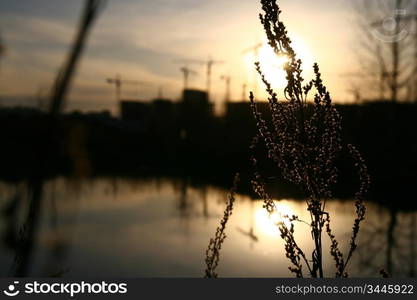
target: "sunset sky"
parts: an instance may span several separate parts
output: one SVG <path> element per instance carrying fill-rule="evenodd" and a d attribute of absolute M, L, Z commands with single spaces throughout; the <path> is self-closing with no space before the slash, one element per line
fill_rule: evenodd
<path fill-rule="evenodd" d="M 225 92 L 225 82 L 220 79 L 221 75 L 231 75 L 232 100 L 241 100 L 243 83 L 248 83 L 248 91 L 254 87 L 252 65 L 254 58 L 250 54 L 242 55 L 243 50 L 265 39 L 258 17 L 261 4 L 256 0 L 212 0 L 208 1 L 186 0 L 127 0 L 121 1 L 109 0 L 93 29 L 68 99 L 68 109 L 96 110 L 103 109 L 115 110 L 117 106 L 113 86 L 106 83 L 106 78 L 119 73 L 122 78 L 150 82 L 149 86 L 122 86 L 122 98 L 149 100 L 156 97 L 161 87 L 165 98 L 178 99 L 182 88 L 182 75 L 175 61 L 183 59 L 205 59 L 209 56 L 227 63 L 214 66 L 212 84 L 213 98 L 218 104 L 223 100 Z M 80 0 L 67 1 L 37 0 L 16 1 L 4 0 L 0 2 L 0 33 L 7 50 L 0 62 L 0 98 L 6 104 L 33 101 L 36 95 L 47 93 L 72 41 L 84 2 Z M 282 18 L 295 42 L 295 47 L 305 61 L 306 79 L 311 77 L 311 66 L 316 60 L 321 67 L 326 83 L 336 101 L 348 102 L 354 100 L 349 91 L 349 83 L 341 74 L 355 71 L 354 40 L 357 29 L 353 23 L 355 16 L 350 0 L 281 0 Z M 190 78 L 190 87 L 205 89 L 205 66 L 190 65 L 199 75 Z M 263 95 L 260 83 L 257 91 L 260 99 Z M 261 62 L 268 54 L 262 54 Z"/>

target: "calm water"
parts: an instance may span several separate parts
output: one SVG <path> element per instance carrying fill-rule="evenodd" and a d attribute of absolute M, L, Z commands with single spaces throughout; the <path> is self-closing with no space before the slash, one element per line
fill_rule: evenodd
<path fill-rule="evenodd" d="M 1 276 L 55 276 L 196 277 L 201 277 L 204 272 L 204 254 L 209 240 L 218 225 L 224 208 L 227 191 L 211 186 L 192 186 L 183 180 L 161 179 L 111 179 L 75 180 L 59 178 L 43 182 L 21 183 L 17 185 L 0 183 L 0 232 L 1 244 L 0 252 Z M 283 246 L 274 223 L 262 207 L 262 202 L 238 195 L 235 209 L 227 228 L 227 238 L 223 247 L 218 271 L 221 277 L 273 277 L 292 276 L 287 269 L 289 264 L 283 253 Z M 349 270 L 352 276 L 378 276 L 379 270 L 384 268 L 396 276 L 416 276 L 417 213 L 391 211 L 373 204 L 367 203 L 367 220 L 362 226 L 360 243 Z M 354 215 L 353 201 L 333 201 L 328 202 L 328 210 L 331 214 L 333 229 L 342 245 L 347 246 Z M 283 213 L 298 215 L 301 219 L 308 220 L 304 202 L 281 198 L 277 205 Z M 301 247 L 310 253 L 311 237 L 307 225 L 298 224 L 296 228 L 296 236 Z M 333 262 L 326 260 L 327 276 L 333 275 Z"/>

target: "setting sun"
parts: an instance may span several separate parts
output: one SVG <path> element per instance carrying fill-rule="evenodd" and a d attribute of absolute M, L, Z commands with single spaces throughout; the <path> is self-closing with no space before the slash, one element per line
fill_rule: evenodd
<path fill-rule="evenodd" d="M 274 53 L 273 49 L 268 45 L 264 44 L 259 52 L 259 61 L 262 69 L 267 80 L 271 83 L 273 87 L 277 88 L 281 88 L 285 87 L 286 83 L 286 77 L 284 69 L 285 65 L 288 61 L 288 58 L 282 54 L 281 56 Z"/>
<path fill-rule="evenodd" d="M 254 54 L 248 54 L 245 59 L 248 69 L 254 71 L 254 67 L 253 65 L 255 61 L 259 61 L 262 71 L 266 78 L 271 84 L 274 89 L 284 89 L 287 83 L 286 77 L 285 66 L 289 59 L 284 55 L 277 55 L 271 47 L 265 41 L 254 56 Z M 293 47 L 297 55 L 297 57 L 303 61 L 303 65 L 307 75 L 311 76 L 311 71 L 313 63 L 313 58 L 308 46 L 301 40 L 295 37 L 293 40 Z M 263 84 L 259 76 L 256 76 L 256 84 L 261 87 Z"/>

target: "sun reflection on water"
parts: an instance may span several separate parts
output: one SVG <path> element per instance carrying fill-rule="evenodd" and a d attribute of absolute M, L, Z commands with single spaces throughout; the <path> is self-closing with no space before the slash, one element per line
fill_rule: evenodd
<path fill-rule="evenodd" d="M 255 212 L 254 211 L 255 217 L 255 222 L 257 230 L 262 233 L 269 236 L 277 236 L 279 233 L 277 224 L 280 222 L 284 222 L 288 226 L 290 225 L 290 221 L 284 216 L 292 216 L 297 214 L 292 207 L 288 203 L 281 201 L 274 201 L 277 211 L 273 212 L 272 214 L 268 213 L 266 209 L 262 207 L 257 208 Z"/>

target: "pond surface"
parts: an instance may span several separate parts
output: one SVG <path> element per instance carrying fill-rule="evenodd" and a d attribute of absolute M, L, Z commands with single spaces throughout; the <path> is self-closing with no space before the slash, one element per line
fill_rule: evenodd
<path fill-rule="evenodd" d="M 73 277 L 77 276 L 126 277 L 202 277 L 205 269 L 204 258 L 209 239 L 213 236 L 223 214 L 227 191 L 208 185 L 193 186 L 185 180 L 163 178 L 141 179 L 111 178 L 82 179 L 57 178 L 49 181 L 14 184 L 0 183 L 0 252 L 1 276 L 54 276 Z M 246 196 L 238 195 L 233 213 L 226 230 L 227 237 L 223 246 L 218 272 L 221 277 L 293 277 L 288 270 L 289 262 L 284 255 L 283 244 L 273 220 L 262 207 L 262 201 L 253 200 Z M 366 219 L 361 227 L 359 246 L 349 268 L 350 276 L 379 276 L 379 270 L 383 268 L 395 276 L 416 276 L 417 213 L 390 210 L 368 202 Z M 355 211 L 353 201 L 328 201 L 327 208 L 331 215 L 333 230 L 346 253 Z M 305 201 L 281 199 L 276 203 L 283 214 L 295 214 L 304 220 L 309 221 Z M 311 254 L 311 235 L 307 225 L 301 223 L 296 225 L 296 238 L 304 252 Z M 327 236 L 325 238 L 326 276 L 334 276 L 333 262 L 329 257 Z"/>

